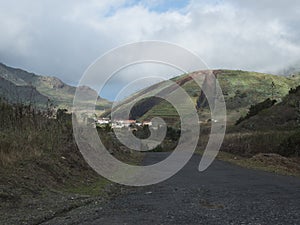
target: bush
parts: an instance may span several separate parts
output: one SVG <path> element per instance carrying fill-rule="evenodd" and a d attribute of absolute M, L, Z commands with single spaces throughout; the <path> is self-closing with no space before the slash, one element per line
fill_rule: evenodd
<path fill-rule="evenodd" d="M 67 112 L 63 110 L 59 111 L 60 115 L 58 120 L 53 118 L 53 116 L 49 117 L 48 113 L 39 111 L 29 106 L 18 104 L 10 105 L 2 100 L 0 104 L 0 165 L 4 166 L 5 165 L 13 164 L 21 159 L 24 160 L 37 157 L 41 157 L 45 154 L 53 154 L 68 145 L 72 144 L 73 137 L 72 136 L 71 118 L 63 115 Z"/>
<path fill-rule="evenodd" d="M 280 155 L 288 157 L 290 156 L 294 156 L 299 157 L 300 155 L 300 130 L 294 133 L 294 134 L 287 138 L 280 144 L 278 152 Z"/>
<path fill-rule="evenodd" d="M 277 102 L 276 100 L 272 100 L 269 98 L 264 101 L 260 103 L 253 105 L 251 105 L 249 110 L 246 116 L 244 117 L 242 117 L 236 121 L 236 125 L 240 124 L 243 121 L 252 117 L 256 115 L 263 110 L 271 107 Z"/>
<path fill-rule="evenodd" d="M 223 142 L 221 150 L 227 152 L 243 156 L 250 157 L 259 153 L 276 153 L 280 154 L 279 147 L 286 138 L 290 137 L 291 133 L 286 131 L 281 132 L 279 131 L 270 131 L 268 132 L 261 132 L 239 133 L 227 133 Z"/>

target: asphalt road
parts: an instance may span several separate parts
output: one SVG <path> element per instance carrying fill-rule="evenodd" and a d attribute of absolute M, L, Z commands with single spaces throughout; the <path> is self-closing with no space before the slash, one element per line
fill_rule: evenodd
<path fill-rule="evenodd" d="M 159 184 L 140 188 L 132 188 L 125 194 L 119 196 L 104 204 L 91 204 L 71 211 L 44 223 L 45 224 L 128 224 L 221 224 L 281 224 L 300 224 L 300 178 L 282 176 L 260 171 L 251 170 L 243 168 L 221 161 L 216 161 L 204 172 L 200 173 L 197 169 L 200 159 L 200 155 L 195 155 L 185 167 L 177 174 L 168 180 Z M 166 153 L 147 153 L 145 160 L 145 164 L 150 164 L 159 161 L 159 159 L 166 157 Z"/>

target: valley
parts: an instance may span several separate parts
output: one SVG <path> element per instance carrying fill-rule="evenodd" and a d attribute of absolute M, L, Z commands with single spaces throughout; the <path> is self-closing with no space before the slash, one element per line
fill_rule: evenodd
<path fill-rule="evenodd" d="M 191 161 L 176 175 L 163 183 L 143 188 L 135 188 L 114 184 L 92 170 L 83 157 L 74 141 L 71 117 L 73 96 L 76 89 L 55 78 L 39 76 L 5 66 L 1 64 L 0 77 L 1 94 L 0 131 L 0 174 L 1 224 L 91 224 L 132 223 L 136 220 L 142 221 L 146 224 L 157 223 L 171 224 L 175 221 L 179 224 L 193 224 L 205 221 L 209 223 L 220 224 L 224 221 L 244 223 L 267 222 L 266 217 L 273 217 L 272 224 L 298 223 L 298 191 L 300 172 L 300 141 L 299 137 L 300 117 L 300 76 L 296 75 L 285 77 L 253 72 L 226 70 L 217 70 L 213 71 L 222 89 L 227 109 L 227 128 L 224 141 L 216 160 L 208 170 L 202 173 L 196 169 L 207 143 L 212 123 L 218 122 L 211 119 L 209 108 L 200 87 L 187 74 L 171 79 L 187 92 L 197 110 L 201 132 L 198 143 Z M 110 154 L 121 161 L 134 165 L 142 165 L 154 163 L 168 156 L 177 145 L 180 134 L 180 118 L 173 106 L 161 98 L 143 97 L 159 93 L 163 96 L 170 96 L 177 89 L 165 82 L 161 82 L 138 92 L 119 103 L 115 109 L 122 111 L 133 99 L 142 99 L 132 108 L 130 120 L 111 121 L 109 108 L 110 102 L 99 97 L 97 115 L 89 118 Z M 151 123 L 151 119 L 158 116 L 165 120 L 167 127 L 165 140 L 149 153 L 140 153 L 127 148 L 115 136 L 114 129 L 122 129 L 127 132 L 133 132 L 136 137 L 143 139 L 149 137 L 150 132 L 160 127 Z M 204 77 L 205 71 L 192 72 L 192 76 Z M 178 204 L 167 205 L 174 197 Z M 81 87 L 90 93 L 94 90 L 87 87 Z M 53 103 L 53 110 L 49 111 L 49 101 Z M 286 208 L 282 208 L 282 201 L 288 202 Z M 240 203 L 249 202 L 248 206 Z M 238 214 L 240 209 L 245 214 Z"/>

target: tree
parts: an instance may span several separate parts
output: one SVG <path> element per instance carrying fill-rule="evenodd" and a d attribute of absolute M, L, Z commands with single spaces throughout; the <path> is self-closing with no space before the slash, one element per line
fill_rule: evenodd
<path fill-rule="evenodd" d="M 272 95 L 271 98 L 274 99 L 274 95 L 276 87 L 275 83 L 272 81 L 271 88 Z"/>

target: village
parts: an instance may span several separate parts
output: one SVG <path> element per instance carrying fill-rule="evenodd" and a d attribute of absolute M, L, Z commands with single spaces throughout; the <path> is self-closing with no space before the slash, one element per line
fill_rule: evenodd
<path fill-rule="evenodd" d="M 140 122 L 135 120 L 128 120 L 120 119 L 112 120 L 109 118 L 98 118 L 100 119 L 96 119 L 95 122 L 96 126 L 99 127 L 109 126 L 113 129 L 131 128 L 134 127 L 142 127 L 146 126 L 151 127 L 155 129 L 155 127 L 151 121 L 144 121 Z"/>

